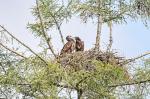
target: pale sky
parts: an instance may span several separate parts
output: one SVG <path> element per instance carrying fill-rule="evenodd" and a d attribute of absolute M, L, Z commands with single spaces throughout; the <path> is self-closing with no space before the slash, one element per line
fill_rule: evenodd
<path fill-rule="evenodd" d="M 36 46 L 34 46 L 38 44 L 38 40 L 32 35 L 31 31 L 27 30 L 26 26 L 28 22 L 33 22 L 34 18 L 31 13 L 31 9 L 34 4 L 34 0 L 1 0 L 0 3 L 0 24 L 3 25 L 18 38 L 34 49 L 36 51 L 38 50 Z M 150 50 L 150 29 L 148 29 L 140 22 L 133 22 L 129 21 L 128 24 L 118 25 L 114 25 L 113 28 L 113 36 L 114 38 L 113 49 L 116 49 L 116 51 L 119 51 L 119 54 L 127 57 L 134 56 L 138 55 L 146 51 Z M 64 36 L 68 35 L 79 36 L 85 41 L 85 45 L 86 49 L 92 48 L 93 47 L 95 42 L 96 28 L 96 24 L 91 23 L 87 24 L 82 24 L 80 19 L 78 18 L 74 18 L 68 23 L 63 25 L 62 29 Z M 53 38 L 53 42 L 56 42 L 52 45 L 55 46 L 57 52 L 59 52 L 62 47 L 59 36 L 56 32 L 52 31 L 48 32 L 51 33 Z M 106 29 L 106 25 L 103 29 L 102 34 L 102 40 L 103 38 L 102 45 L 104 47 L 106 47 L 108 38 L 108 33 L 110 32 Z M 55 41 L 58 40 L 57 42 Z"/>

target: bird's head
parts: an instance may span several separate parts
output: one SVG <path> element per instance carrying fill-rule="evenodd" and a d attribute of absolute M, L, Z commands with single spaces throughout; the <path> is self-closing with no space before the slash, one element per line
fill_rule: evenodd
<path fill-rule="evenodd" d="M 67 42 L 68 41 L 74 40 L 73 39 L 73 37 L 69 35 L 66 37 Z"/>
<path fill-rule="evenodd" d="M 81 41 L 82 40 L 78 37 L 75 37 L 76 42 L 77 41 Z"/>

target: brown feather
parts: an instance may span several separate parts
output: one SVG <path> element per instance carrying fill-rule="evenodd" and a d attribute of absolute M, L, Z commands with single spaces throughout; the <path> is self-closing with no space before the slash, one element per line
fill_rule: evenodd
<path fill-rule="evenodd" d="M 74 41 L 69 41 L 63 46 L 63 50 L 62 48 L 60 55 L 67 53 L 72 53 L 74 49 L 74 44 L 75 46 L 74 42 L 75 43 Z"/>

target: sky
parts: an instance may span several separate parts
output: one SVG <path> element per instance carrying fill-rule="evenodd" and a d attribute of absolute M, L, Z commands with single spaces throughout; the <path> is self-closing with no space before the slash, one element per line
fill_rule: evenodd
<path fill-rule="evenodd" d="M 21 40 L 26 44 L 32 48 L 33 50 L 38 51 L 38 49 L 36 45 L 38 44 L 39 40 L 35 38 L 32 34 L 30 30 L 27 29 L 27 24 L 30 22 L 34 22 L 34 18 L 31 13 L 31 9 L 35 3 L 35 0 L 1 0 L 0 3 L 0 24 L 5 26 L 11 33 Z M 136 56 L 146 51 L 150 51 L 150 29 L 146 28 L 143 24 L 142 22 L 135 22 L 129 21 L 128 24 L 114 25 L 113 26 L 113 49 L 118 52 L 121 55 L 128 57 Z M 83 24 L 79 18 L 80 17 L 73 17 L 71 21 L 68 23 L 63 24 L 62 29 L 64 36 L 71 35 L 76 36 L 80 36 L 85 43 L 85 46 L 86 50 L 87 50 L 93 47 L 95 43 L 96 29 L 96 25 L 91 22 L 87 24 Z M 52 35 L 53 41 L 53 45 L 55 48 L 57 53 L 61 50 L 62 46 L 60 42 L 60 38 L 57 31 L 50 31 L 48 32 Z M 103 26 L 102 37 L 102 46 L 103 48 L 107 46 L 108 40 L 108 34 L 109 32 L 107 26 Z"/>

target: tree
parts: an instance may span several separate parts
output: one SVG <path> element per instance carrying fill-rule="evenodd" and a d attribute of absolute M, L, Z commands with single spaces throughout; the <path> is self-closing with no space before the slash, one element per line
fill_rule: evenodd
<path fill-rule="evenodd" d="M 67 98 L 71 99 L 75 94 L 78 99 L 86 98 L 93 99 L 113 98 L 111 99 L 120 98 L 143 98 L 150 94 L 149 89 L 150 75 L 149 77 L 150 70 L 149 66 L 150 64 L 149 59 L 144 60 L 140 67 L 132 64 L 132 68 L 129 72 L 129 64 L 134 62 L 139 59 L 150 54 L 150 52 L 145 53 L 139 56 L 129 59 L 125 59 L 115 54 L 115 52 L 111 51 L 112 41 L 112 25 L 116 23 L 122 23 L 128 20 L 125 17 L 130 16 L 129 18 L 136 19 L 144 19 L 149 22 L 149 10 L 147 10 L 149 7 L 149 0 L 145 1 L 138 1 L 140 0 L 131 1 L 130 3 L 125 0 L 84 0 L 86 1 L 78 0 L 69 0 L 66 2 L 62 0 L 36 0 L 36 5 L 33 7 L 32 12 L 35 17 L 35 22 L 31 24 L 28 24 L 28 27 L 32 32 L 35 36 L 40 38 L 40 40 L 44 42 L 43 50 L 48 48 L 54 56 L 49 59 L 49 53 L 45 53 L 44 51 L 37 53 L 17 38 L 10 33 L 4 26 L 0 26 L 1 31 L 0 52 L 0 91 L 2 95 L 6 98 L 13 97 L 13 94 L 16 94 L 16 96 L 26 98 L 48 99 Z M 80 15 L 82 20 L 86 23 L 91 18 L 97 22 L 97 31 L 96 42 L 94 50 L 90 50 L 83 52 L 78 52 L 61 57 L 56 54 L 51 41 L 50 30 L 54 27 L 56 27 L 58 31 L 62 42 L 64 45 L 63 34 L 61 31 L 61 27 L 66 19 L 68 21 L 72 19 L 70 18 L 76 15 Z M 102 51 L 100 47 L 100 41 L 101 29 L 103 24 L 107 24 L 110 29 L 110 40 L 106 51 Z M 22 49 L 18 48 L 14 49 L 10 47 L 9 43 L 19 43 Z M 23 49 L 31 53 L 29 54 L 23 53 Z M 143 2 L 142 4 L 140 3 L 140 8 L 138 2 Z M 65 91 L 65 95 L 60 94 Z"/>

